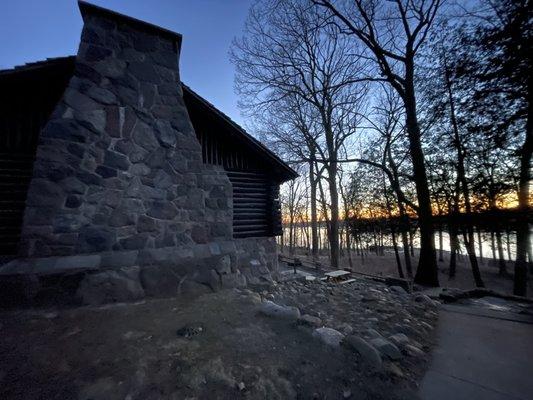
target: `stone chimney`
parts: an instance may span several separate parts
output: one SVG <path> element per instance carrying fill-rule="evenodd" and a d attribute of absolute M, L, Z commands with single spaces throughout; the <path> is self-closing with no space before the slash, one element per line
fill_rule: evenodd
<path fill-rule="evenodd" d="M 22 236 L 21 257 L 53 257 L 56 261 L 47 263 L 53 269 L 80 261 L 78 255 L 88 255 L 92 261 L 88 263 L 96 269 L 132 267 L 144 269 L 144 289 L 150 290 L 150 280 L 159 279 L 148 273 L 149 268 L 183 267 L 182 272 L 203 283 L 216 283 L 218 278 L 212 269 L 213 258 L 229 255 L 233 261 L 235 246 L 232 239 L 232 213 L 231 184 L 222 168 L 203 164 L 200 145 L 196 137 L 183 101 L 178 65 L 182 35 L 80 1 L 84 24 L 73 74 L 63 96 L 41 134 L 27 199 Z"/>

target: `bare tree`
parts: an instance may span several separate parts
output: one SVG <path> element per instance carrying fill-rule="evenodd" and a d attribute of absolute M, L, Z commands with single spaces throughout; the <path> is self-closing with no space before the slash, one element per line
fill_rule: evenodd
<path fill-rule="evenodd" d="M 377 66 L 376 74 L 391 85 L 402 99 L 405 109 L 405 123 L 417 195 L 421 250 L 415 281 L 421 284 L 438 286 L 438 274 L 433 234 L 431 202 L 424 156 L 421 141 L 421 132 L 418 119 L 415 85 L 415 58 L 426 40 L 442 2 L 438 0 L 421 1 L 399 0 L 381 2 L 361 0 L 345 1 L 312 0 L 318 5 L 328 10 L 332 17 L 332 21 L 340 30 L 364 45 L 367 50 L 366 54 Z"/>
<path fill-rule="evenodd" d="M 361 77 L 362 70 L 361 60 L 353 55 L 353 47 L 346 38 L 328 23 L 323 11 L 305 2 L 293 0 L 273 0 L 252 6 L 246 25 L 243 38 L 234 42 L 231 57 L 236 66 L 236 84 L 238 92 L 247 100 L 246 109 L 259 113 L 277 113 L 280 104 L 288 100 L 294 105 L 304 105 L 306 110 L 311 109 L 311 115 L 315 118 L 317 130 L 303 137 L 310 142 L 304 146 L 309 150 L 301 161 L 322 162 L 325 174 L 316 176 L 326 180 L 330 212 L 329 225 L 330 258 L 333 267 L 337 268 L 339 264 L 339 200 L 337 176 L 339 150 L 355 132 L 358 119 L 358 109 L 366 92 L 363 82 L 368 79 Z"/>

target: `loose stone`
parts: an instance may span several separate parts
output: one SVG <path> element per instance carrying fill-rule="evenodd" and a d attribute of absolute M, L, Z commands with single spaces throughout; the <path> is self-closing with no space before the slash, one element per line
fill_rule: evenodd
<path fill-rule="evenodd" d="M 334 329 L 326 327 L 314 329 L 313 336 L 319 339 L 328 346 L 335 347 L 339 347 L 341 342 L 345 336 L 341 333 Z"/>
<path fill-rule="evenodd" d="M 322 320 L 319 318 L 311 315 L 305 314 L 298 319 L 299 323 L 303 325 L 307 325 L 315 327 L 319 327 L 322 326 Z"/>
<path fill-rule="evenodd" d="M 415 346 L 410 344 L 406 344 L 403 348 L 403 349 L 409 356 L 416 357 L 423 357 L 425 354 L 422 350 Z"/>
<path fill-rule="evenodd" d="M 259 306 L 259 313 L 264 315 L 270 317 L 289 320 L 296 320 L 300 317 L 300 313 L 297 307 L 282 306 L 275 303 L 267 300 Z"/>
<path fill-rule="evenodd" d="M 399 349 L 392 343 L 382 338 L 373 338 L 370 342 L 381 354 L 393 360 L 397 360 L 401 358 L 401 353 Z"/>
<path fill-rule="evenodd" d="M 360 337 L 355 335 L 350 335 L 345 337 L 345 341 L 347 345 L 358 353 L 363 359 L 367 363 L 375 369 L 379 371 L 382 367 L 382 361 L 379 351 L 366 341 Z"/>

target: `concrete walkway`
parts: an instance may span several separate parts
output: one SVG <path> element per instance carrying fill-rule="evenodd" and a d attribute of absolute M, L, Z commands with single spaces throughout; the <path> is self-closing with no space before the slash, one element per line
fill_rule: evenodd
<path fill-rule="evenodd" d="M 437 337 L 438 342 L 433 354 L 433 359 L 420 387 L 419 395 L 422 400 L 526 400 L 533 399 L 533 317 L 509 312 L 495 311 L 474 306 L 444 305 L 441 309 Z"/>

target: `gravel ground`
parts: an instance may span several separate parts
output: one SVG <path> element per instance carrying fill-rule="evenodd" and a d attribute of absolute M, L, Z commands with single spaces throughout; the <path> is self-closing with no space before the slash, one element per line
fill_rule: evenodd
<path fill-rule="evenodd" d="M 437 315 L 433 302 L 427 297 L 408 294 L 402 290 L 359 279 L 347 285 L 292 281 L 266 287 L 227 290 L 187 301 L 180 299 L 148 300 L 144 302 L 72 309 L 16 310 L 0 311 L 0 354 L 0 398 L 5 399 L 229 399 L 414 399 L 417 386 L 427 366 Z"/>

